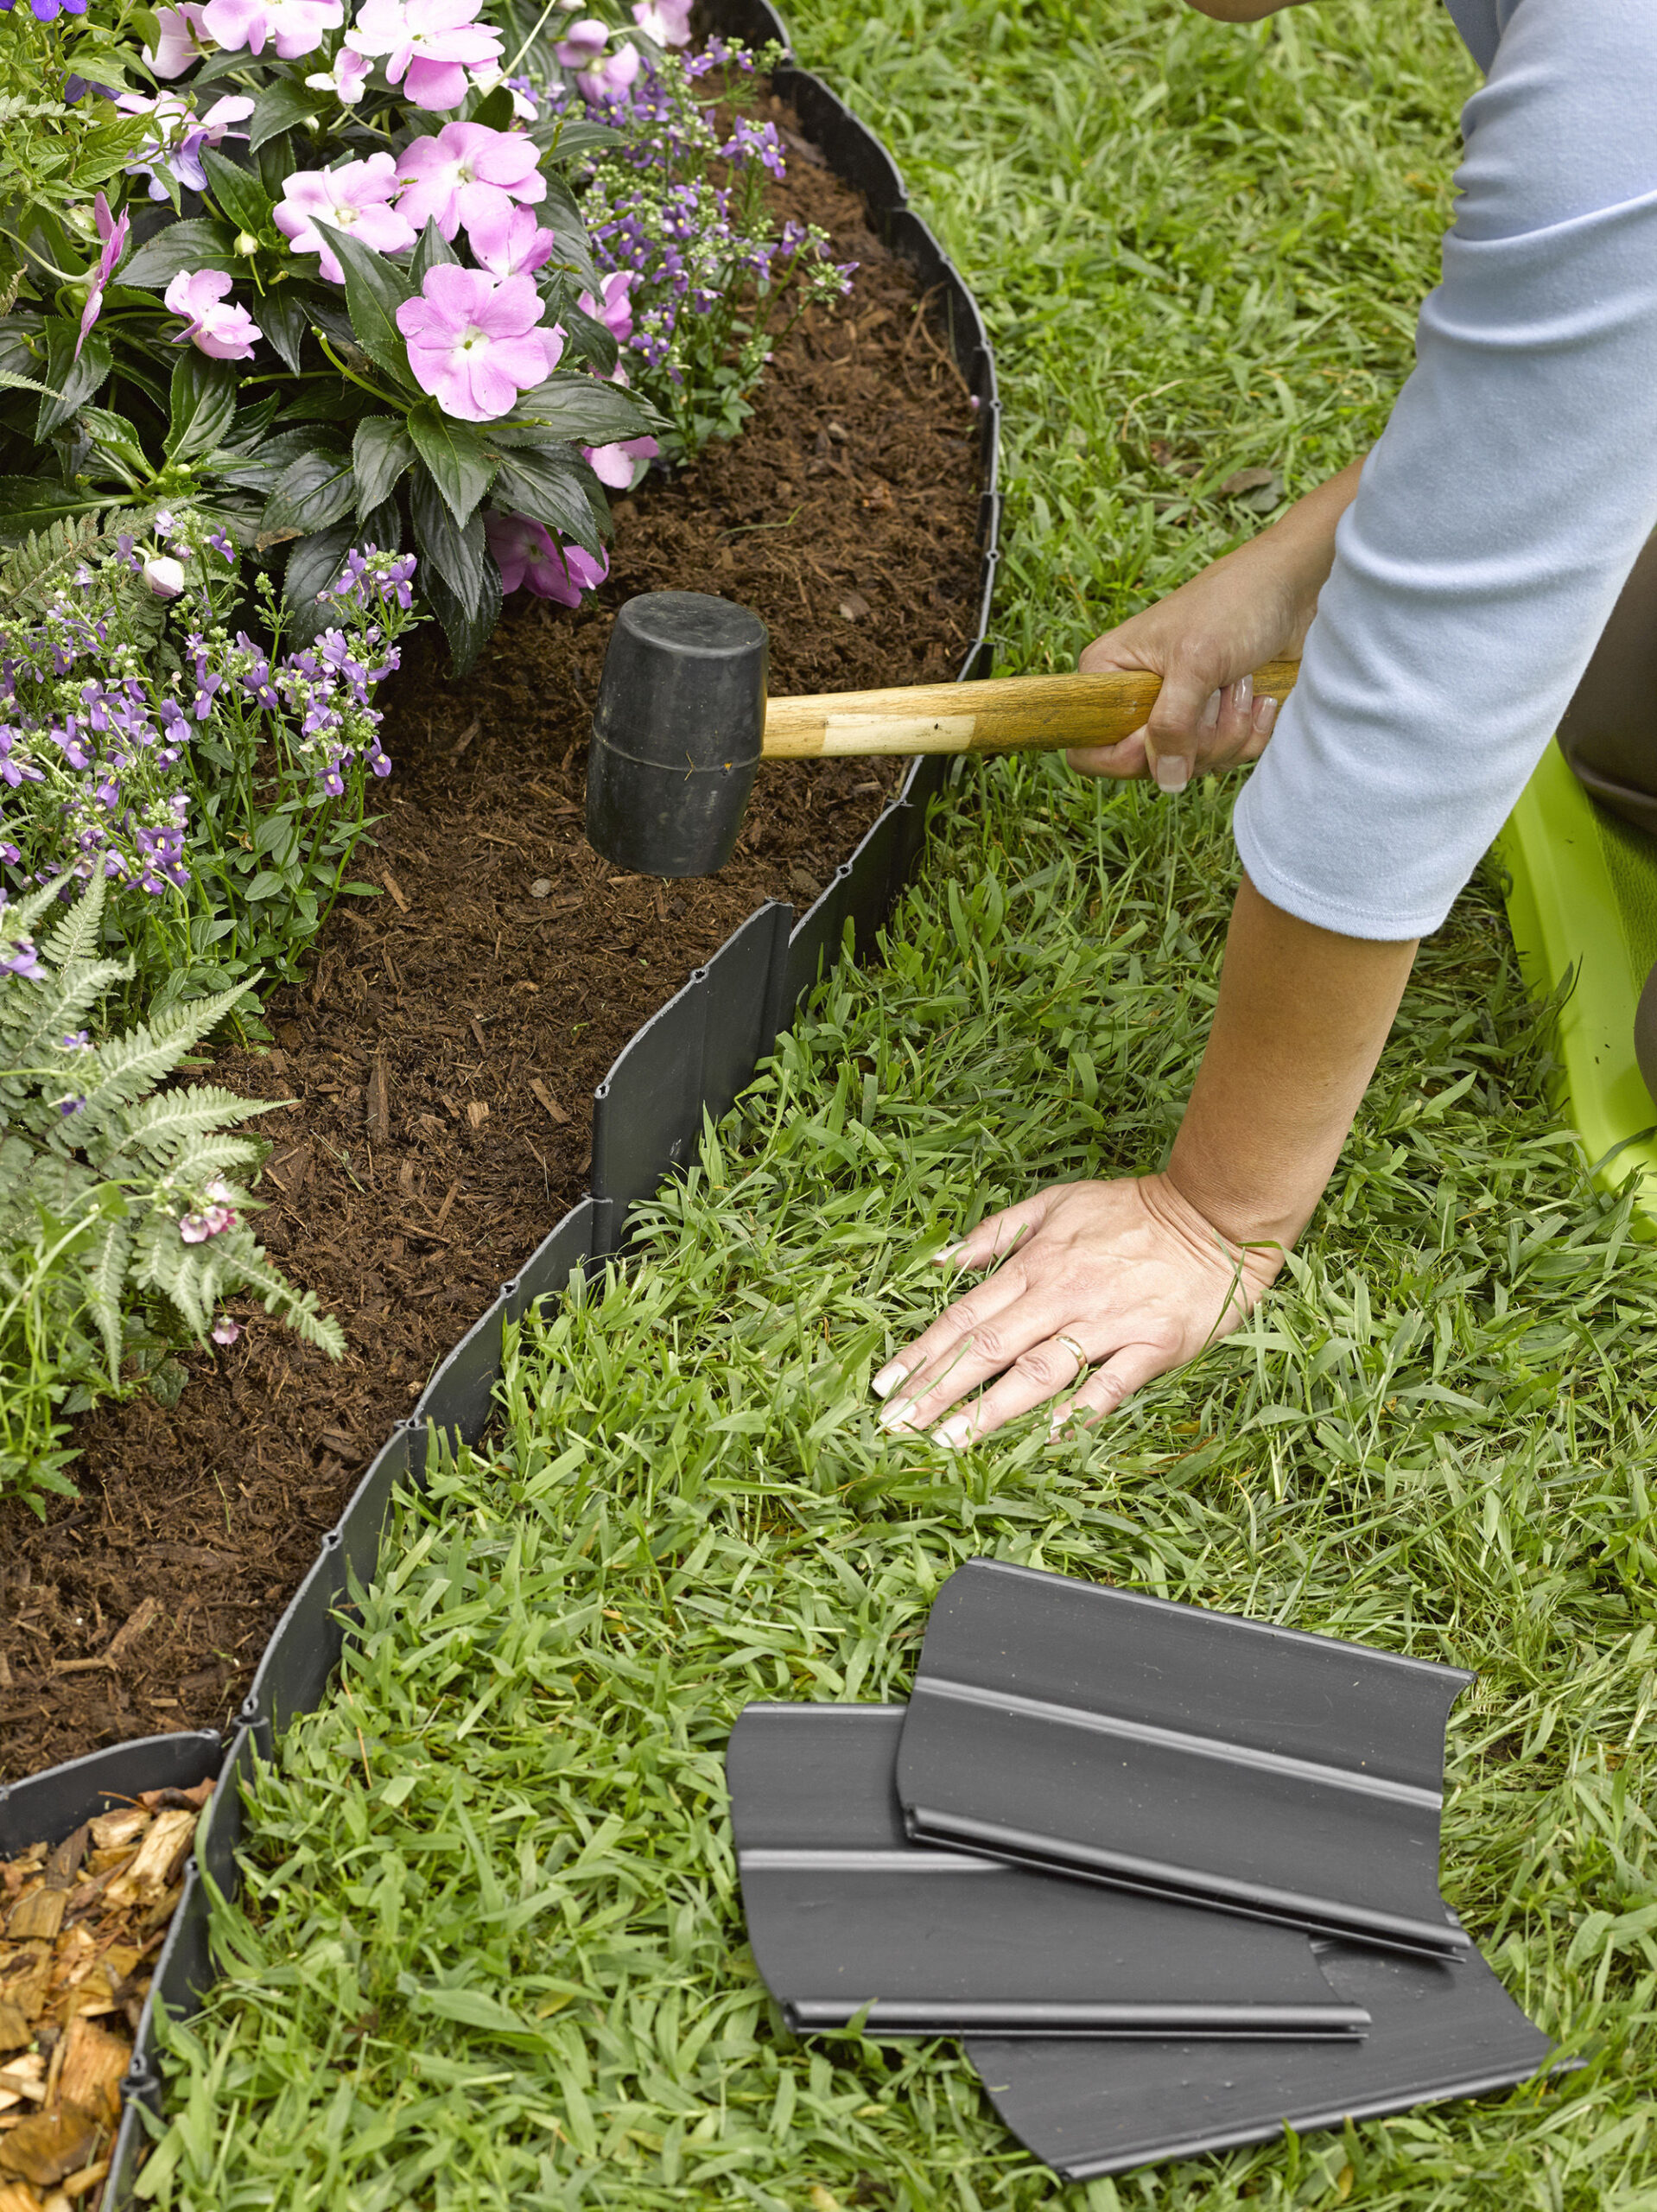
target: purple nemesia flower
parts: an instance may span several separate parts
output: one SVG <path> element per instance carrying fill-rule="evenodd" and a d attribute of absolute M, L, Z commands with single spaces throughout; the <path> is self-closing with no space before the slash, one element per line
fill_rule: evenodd
<path fill-rule="evenodd" d="M 234 545 L 227 535 L 222 529 L 216 528 L 206 535 L 205 544 L 219 552 L 228 563 L 234 563 L 236 556 Z"/>
<path fill-rule="evenodd" d="M 466 70 L 498 63 L 501 49 L 501 34 L 476 22 L 479 0 L 364 0 L 353 27 L 346 35 L 346 45 L 361 54 L 384 58 L 387 79 L 395 86 L 401 81 L 409 101 L 425 111 L 441 112 L 458 105 L 467 92 Z"/>
<path fill-rule="evenodd" d="M 525 584 L 536 595 L 570 607 L 579 607 L 583 591 L 594 589 L 607 575 L 607 557 L 601 554 L 596 559 L 575 545 L 560 546 L 542 524 L 523 515 L 503 515 L 491 512 L 486 517 L 486 534 L 491 553 L 500 570 L 503 591 L 510 594 Z"/>
<path fill-rule="evenodd" d="M 183 319 L 186 327 L 171 342 L 176 344 L 191 343 L 210 358 L 229 360 L 249 360 L 254 358 L 254 343 L 263 334 L 245 308 L 227 300 L 233 282 L 228 275 L 213 269 L 175 273 L 166 287 L 162 302 L 169 311 Z M 169 527 L 157 516 L 156 528 Z"/>
<path fill-rule="evenodd" d="M 95 218 L 102 247 L 92 274 L 88 296 L 83 310 L 73 358 L 78 361 L 86 338 L 101 314 L 104 294 L 115 267 L 124 251 L 130 226 L 130 216 L 124 211 L 118 219 L 112 218 L 105 193 L 99 191 L 94 203 Z"/>
<path fill-rule="evenodd" d="M 78 16 L 86 14 L 86 0 L 30 0 L 30 10 L 35 19 L 42 22 L 49 22 L 55 20 L 61 12 Z M 6 0 L 6 13 L 10 11 L 11 0 Z"/>
<path fill-rule="evenodd" d="M 25 980 L 40 980 L 46 974 L 39 962 L 37 950 L 32 940 L 23 938 L 14 940 L 9 944 L 0 944 L 0 973 L 16 976 Z"/>
<path fill-rule="evenodd" d="M 445 238 L 452 240 L 463 225 L 471 238 L 475 224 L 495 227 L 510 221 L 514 202 L 536 204 L 545 197 L 547 181 L 538 168 L 539 149 L 524 133 L 493 130 L 479 124 L 458 121 L 448 124 L 434 137 L 416 137 L 404 150 L 398 165 L 402 192 L 397 207 L 417 234 L 433 219 Z"/>
<path fill-rule="evenodd" d="M 238 1341 L 242 1332 L 241 1326 L 232 1318 L 222 1314 L 216 1321 L 210 1332 L 211 1341 L 225 1347 L 232 1345 Z"/>
<path fill-rule="evenodd" d="M 153 97 L 122 92 L 114 104 L 124 112 L 149 115 L 154 129 L 126 174 L 149 178 L 149 197 L 160 203 L 170 196 L 155 172 L 157 163 L 166 167 L 179 184 L 196 192 L 205 189 L 206 179 L 200 158 L 202 148 L 217 148 L 229 137 L 246 137 L 231 127 L 252 114 L 254 99 L 242 95 L 224 95 L 198 118 L 187 99 L 170 92 Z"/>
<path fill-rule="evenodd" d="M 67 1095 L 59 1100 L 57 1103 L 60 1115 L 67 1120 L 84 1111 L 86 1102 L 83 1096 Z"/>
<path fill-rule="evenodd" d="M 322 45 L 327 31 L 340 28 L 345 19 L 341 0 L 210 0 L 201 11 L 201 26 L 210 37 L 230 52 L 246 51 L 257 57 L 270 41 L 278 56 L 284 60 L 298 59 Z"/>
<path fill-rule="evenodd" d="M 89 1051 L 92 1049 L 89 1030 L 83 1029 L 66 1035 L 60 1039 L 60 1049 L 76 1052 Z"/>
<path fill-rule="evenodd" d="M 734 120 L 732 138 L 718 149 L 724 157 L 733 162 L 755 161 L 779 180 L 786 172 L 781 144 L 774 124 L 768 121 L 760 126 L 746 118 L 739 117 Z"/>
<path fill-rule="evenodd" d="M 542 383 L 560 358 L 562 340 L 538 325 L 543 308 L 532 279 L 524 274 L 503 278 L 449 264 L 436 264 L 426 273 L 420 297 L 405 302 L 395 311 L 397 326 L 408 343 L 411 372 L 420 387 L 435 397 L 444 411 L 460 421 L 491 421 L 510 412 L 519 395 Z"/>
<path fill-rule="evenodd" d="M 356 238 L 378 252 L 394 253 L 413 245 L 418 234 L 405 217 L 390 204 L 400 189 L 397 162 L 389 152 L 378 151 L 365 159 L 350 162 L 333 170 L 299 171 L 284 180 L 283 198 L 273 211 L 276 226 L 289 240 L 294 253 L 319 253 L 321 274 L 330 283 L 343 283 L 343 270 L 315 226 L 319 220 Z"/>

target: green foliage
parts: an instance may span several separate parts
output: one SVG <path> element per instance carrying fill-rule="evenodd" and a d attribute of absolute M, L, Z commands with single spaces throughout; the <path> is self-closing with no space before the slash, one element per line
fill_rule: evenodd
<path fill-rule="evenodd" d="M 251 986 L 179 1003 L 120 1033 L 93 1042 L 84 1023 L 131 969 L 98 957 L 105 881 L 98 874 L 37 946 L 30 934 L 55 906 L 61 886 L 52 883 L 4 914 L 0 944 L 9 972 L 0 978 L 0 1499 L 16 1494 L 41 1510 L 47 1491 L 72 1492 L 60 1417 L 128 1388 L 175 1343 L 204 1342 L 225 1299 L 251 1294 L 305 1338 L 339 1357 L 345 1344 L 339 1325 L 280 1275 L 238 1217 L 254 1203 L 232 1178 L 259 1160 L 265 1147 L 230 1131 L 267 1109 L 211 1084 L 161 1088 Z"/>
<path fill-rule="evenodd" d="M 76 18 L 65 13 L 50 24 L 38 22 L 26 4 L 21 15 L 13 10 L 0 37 L 0 314 L 14 301 L 27 262 L 18 236 L 42 219 L 90 222 L 91 200 L 99 188 L 114 184 L 145 135 L 143 118 L 122 114 L 104 99 L 65 97 L 72 76 L 93 84 L 124 85 L 128 71 L 141 72 L 138 48 L 153 29 L 154 16 L 133 0 L 113 0 Z"/>
<path fill-rule="evenodd" d="M 397 663 L 397 638 L 420 619 L 381 578 L 412 563 L 374 555 L 354 587 L 336 594 L 355 530 L 347 524 L 304 548 L 314 619 L 335 629 L 349 681 L 313 653 L 282 653 L 290 618 L 267 574 L 248 593 L 226 538 L 208 533 L 199 512 L 181 508 L 161 531 L 132 540 L 146 519 L 134 513 L 63 519 L 0 555 L 0 644 L 4 652 L 5 756 L 18 782 L 0 791 L 0 838 L 16 850 L 14 880 L 86 868 L 96 852 L 117 880 L 104 906 L 105 942 L 133 963 L 118 1006 L 160 1007 L 258 972 L 291 982 L 336 901 L 371 823 L 365 792 L 391 766 L 378 746 L 373 688 Z M 222 390 L 182 357 L 173 390 L 177 437 L 210 436 Z M 86 710 L 86 685 L 126 686 L 126 728 L 98 729 Z M 185 582 L 175 599 L 159 601 L 137 573 L 145 553 L 175 557 Z M 178 841 L 176 861 L 163 862 L 143 841 L 157 830 Z M 75 754 L 50 734 L 76 726 Z M 249 620 L 270 644 L 269 653 L 246 639 Z M 257 1023 L 257 1007 L 245 1006 L 235 1018 L 245 1028 Z"/>

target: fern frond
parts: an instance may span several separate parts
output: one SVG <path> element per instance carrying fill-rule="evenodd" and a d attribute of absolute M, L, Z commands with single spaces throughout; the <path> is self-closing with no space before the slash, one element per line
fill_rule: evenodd
<path fill-rule="evenodd" d="M 277 1108 L 282 1101 L 247 1101 L 218 1086 L 200 1085 L 151 1096 L 126 1109 L 123 1115 L 119 1146 L 145 1154 L 158 1153 L 192 1136 L 206 1135 Z"/>
<path fill-rule="evenodd" d="M 251 988 L 251 980 L 206 998 L 181 1002 L 158 1016 L 153 1025 L 141 1025 L 98 1048 L 97 1081 L 85 1091 L 86 1114 L 99 1118 L 150 1089 L 173 1071 L 182 1058 Z"/>
<path fill-rule="evenodd" d="M 95 515 L 60 518 L 41 531 L 30 533 L 9 549 L 0 564 L 0 619 L 46 611 L 48 588 L 73 564 L 78 565 L 107 535 L 105 526 Z"/>
<path fill-rule="evenodd" d="M 16 979 L 0 985 L 0 1077 L 8 1064 L 26 1068 L 38 1064 L 39 1056 L 80 1026 L 80 1020 L 114 984 L 129 979 L 133 972 L 130 962 L 77 963 L 72 972 L 73 980 L 67 984 L 62 976 L 50 974 L 34 983 Z"/>
<path fill-rule="evenodd" d="M 46 935 L 41 946 L 42 956 L 51 965 L 67 970 L 73 963 L 97 959 L 107 887 L 103 869 L 96 868 L 86 883 L 85 888 L 65 912 L 61 920 Z M 66 985 L 72 980 L 66 972 Z"/>
<path fill-rule="evenodd" d="M 85 1278 L 86 1304 L 103 1340 L 111 1389 L 118 1389 L 124 1339 L 121 1294 L 125 1284 L 132 1241 L 130 1227 L 123 1217 L 110 1218 L 91 1255 Z"/>

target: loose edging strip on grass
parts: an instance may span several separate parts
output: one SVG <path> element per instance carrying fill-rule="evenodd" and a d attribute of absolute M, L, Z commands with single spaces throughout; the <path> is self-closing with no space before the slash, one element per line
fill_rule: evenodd
<path fill-rule="evenodd" d="M 291 1719 L 319 1703 L 342 1649 L 351 1586 L 373 1580 L 390 1499 L 401 1478 L 422 1479 L 434 1430 L 448 1444 L 475 1443 L 486 1424 L 501 1367 L 503 1332 L 540 1298 L 562 1296 L 576 1272 L 594 1275 L 626 1242 L 632 1210 L 695 1156 L 705 1119 L 721 1120 L 842 946 L 865 960 L 926 844 L 928 809 L 951 772 L 945 756 L 916 760 L 901 789 L 819 898 L 799 918 L 781 901 L 762 906 L 633 1037 L 594 1094 L 592 1192 L 566 1215 L 438 1369 L 411 1414 L 377 1455 L 275 1630 L 243 1704 L 143 2014 L 124 2091 L 124 2111 L 102 2202 L 105 2212 L 124 2212 L 147 2139 L 141 2106 L 159 2113 L 162 2087 L 153 2062 L 156 2007 L 187 2018 L 217 1976 L 208 1944 L 210 1888 L 233 1897 L 243 1822 L 241 1786 Z M 817 78 L 784 63 L 772 79 L 836 174 L 865 194 L 875 227 L 892 251 L 915 266 L 929 296 L 940 290 L 951 347 L 980 414 L 981 578 L 974 635 L 957 680 L 987 675 L 1001 505 L 997 482 L 1001 415 L 993 355 L 977 305 L 929 226 L 909 208 L 897 165 L 875 137 Z M 59 1840 L 114 1796 L 206 1777 L 222 1748 L 216 1732 L 193 1732 L 112 1746 L 0 1789 L 0 1843 Z M 714 28 L 753 44 L 790 42 L 781 19 L 765 0 L 709 0 Z"/>

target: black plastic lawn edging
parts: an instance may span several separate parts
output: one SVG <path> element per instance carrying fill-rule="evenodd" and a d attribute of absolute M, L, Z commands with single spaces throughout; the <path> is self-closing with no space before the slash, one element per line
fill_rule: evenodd
<path fill-rule="evenodd" d="M 391 1497 L 400 1479 L 422 1480 L 433 1442 L 476 1444 L 487 1425 L 501 1369 L 503 1331 L 539 1299 L 562 1295 L 576 1272 L 595 1277 L 625 1245 L 632 1209 L 694 1157 L 706 1115 L 717 1122 L 735 1102 L 852 931 L 852 956 L 868 958 L 894 903 L 914 873 L 926 841 L 929 808 L 952 773 L 947 756 L 917 759 L 901 789 L 816 901 L 800 917 L 784 902 L 762 905 L 630 1040 L 594 1094 L 590 1195 L 568 1211 L 435 1371 L 414 1409 L 376 1456 L 273 1633 L 243 1703 L 227 1755 L 212 1732 L 124 1743 L 0 1789 L 0 1855 L 36 1840 L 57 1841 L 114 1795 L 219 1777 L 139 2028 L 102 2212 L 126 2212 L 149 2136 L 143 2108 L 162 2110 L 152 2026 L 158 2005 L 175 2018 L 193 2014 L 218 1974 L 208 1942 L 211 1892 L 236 1894 L 243 1786 L 293 1719 L 319 1705 L 344 1646 L 352 1586 L 374 1579 Z M 865 196 L 875 231 L 938 300 L 956 361 L 979 411 L 981 582 L 975 634 L 958 680 L 987 675 L 1001 504 L 996 486 L 1001 416 L 993 356 L 977 305 L 927 225 L 908 207 L 901 177 L 886 150 L 823 83 L 784 60 L 771 79 L 835 174 Z M 764 0 L 707 0 L 708 28 L 755 45 L 790 42 L 781 19 Z"/>

